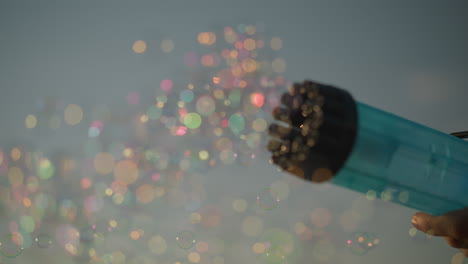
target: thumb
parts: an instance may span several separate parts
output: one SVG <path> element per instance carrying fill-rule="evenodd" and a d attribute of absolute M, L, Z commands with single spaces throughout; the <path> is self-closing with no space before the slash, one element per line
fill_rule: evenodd
<path fill-rule="evenodd" d="M 445 227 L 448 224 L 443 222 L 439 216 L 435 216 L 427 214 L 428 213 L 419 212 L 412 216 L 412 223 L 414 227 L 421 231 L 430 235 L 441 236 L 447 236 L 446 232 Z"/>

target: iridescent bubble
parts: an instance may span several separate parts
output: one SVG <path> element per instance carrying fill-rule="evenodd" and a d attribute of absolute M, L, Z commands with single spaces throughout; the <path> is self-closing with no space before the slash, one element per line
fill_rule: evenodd
<path fill-rule="evenodd" d="M 6 235 L 1 239 L 0 244 L 0 253 L 5 257 L 10 258 L 14 258 L 20 255 L 23 251 L 24 250 L 23 245 L 23 238 L 21 234 L 15 232 L 15 233 L 10 234 Z"/>
<path fill-rule="evenodd" d="M 214 113 L 214 112 L 216 108 L 215 102 L 212 97 L 208 95 L 204 95 L 199 97 L 196 103 L 196 108 L 198 113 L 204 116 L 208 116 Z"/>
<path fill-rule="evenodd" d="M 47 248 L 52 244 L 52 240 L 50 236 L 46 234 L 39 234 L 35 239 L 36 245 L 40 248 Z"/>
<path fill-rule="evenodd" d="M 284 230 L 278 229 L 269 229 L 260 236 L 257 242 L 261 244 L 256 246 L 262 249 L 257 252 L 261 252 L 263 260 L 267 263 L 284 263 L 284 260 L 293 253 L 295 247 L 294 242 L 293 236 L 288 232 Z"/>
<path fill-rule="evenodd" d="M 376 247 L 380 242 L 380 240 L 375 234 L 367 232 L 355 232 L 350 235 L 350 236 L 346 242 L 348 247 L 353 254 L 358 255 L 364 255 L 370 250 Z"/>
<path fill-rule="evenodd" d="M 266 188 L 262 190 L 262 192 L 257 196 L 256 200 L 257 204 L 261 209 L 269 211 L 277 207 L 277 206 L 280 201 L 276 192 L 270 188 Z"/>
<path fill-rule="evenodd" d="M 182 231 L 177 235 L 176 240 L 176 242 L 179 247 L 183 249 L 188 249 L 192 248 L 196 241 L 195 240 L 195 235 L 190 231 L 184 230 L 186 231 Z"/>

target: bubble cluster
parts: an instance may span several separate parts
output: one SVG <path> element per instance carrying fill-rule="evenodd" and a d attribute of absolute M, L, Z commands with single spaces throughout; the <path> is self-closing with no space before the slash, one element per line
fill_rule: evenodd
<path fill-rule="evenodd" d="M 197 45 L 185 50 L 174 39 L 162 38 L 153 43 L 149 40 L 132 40 L 123 44 L 137 61 L 153 52 L 179 63 L 178 72 L 174 76 L 166 75 L 154 81 L 151 93 L 141 92 L 139 88 L 129 89 L 119 100 L 117 106 L 101 104 L 92 106 L 59 98 L 38 99 L 37 107 L 30 109 L 20 123 L 29 134 L 49 132 L 55 135 L 72 131 L 83 135 L 72 139 L 75 149 L 42 149 L 22 144 L 2 145 L 0 149 L 0 198 L 11 220 L 9 228 L 13 235 L 1 240 L 1 255 L 14 258 L 32 246 L 45 250 L 52 247 L 61 249 L 78 263 L 152 263 L 155 257 L 167 263 L 209 263 L 220 264 L 228 262 L 223 256 L 233 247 L 243 247 L 253 240 L 258 241 L 250 248 L 266 263 L 294 263 L 291 259 L 298 246 L 293 240 L 305 235 L 280 229 L 271 230 L 266 216 L 290 195 L 288 183 L 276 180 L 270 187 L 249 193 L 212 201 L 206 177 L 208 169 L 225 166 L 251 166 L 267 160 L 265 148 L 267 125 L 271 119 L 271 111 L 278 105 L 280 96 L 290 84 L 282 75 L 288 64 L 276 54 L 285 44 L 280 37 L 270 36 L 256 25 L 241 24 L 214 30 L 205 30 L 193 35 Z M 229 236 L 216 232 L 223 226 L 237 227 Z M 326 218 L 317 217 L 315 221 L 325 227 Z M 52 231 L 43 234 L 44 226 L 53 225 Z"/>
<path fill-rule="evenodd" d="M 380 244 L 380 240 L 375 234 L 367 232 L 353 232 L 349 237 L 346 243 L 349 249 L 353 254 L 358 255 L 363 255 L 367 254 L 370 250 L 376 247 Z"/>

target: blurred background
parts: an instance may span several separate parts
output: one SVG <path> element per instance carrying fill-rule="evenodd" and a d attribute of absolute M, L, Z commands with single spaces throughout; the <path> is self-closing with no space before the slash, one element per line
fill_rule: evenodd
<path fill-rule="evenodd" d="M 306 183 L 278 170 L 268 162 L 265 129 L 279 97 L 292 82 L 311 79 L 347 89 L 360 101 L 447 133 L 466 130 L 468 126 L 465 107 L 468 96 L 468 3 L 464 1 L 401 0 L 387 1 L 263 1 L 193 1 L 107 0 L 59 1 L 1 0 L 0 6 L 0 259 L 2 263 L 303 263 L 464 263 L 462 256 L 442 239 L 429 237 L 413 229 L 410 220 L 414 211 L 391 203 L 392 197 L 380 201 L 378 193 L 357 194 L 331 185 Z"/>

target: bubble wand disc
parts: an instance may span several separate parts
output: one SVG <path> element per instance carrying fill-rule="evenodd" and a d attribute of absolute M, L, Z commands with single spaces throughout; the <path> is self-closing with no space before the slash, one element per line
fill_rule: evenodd
<path fill-rule="evenodd" d="M 380 198 L 432 214 L 441 214 L 468 206 L 468 143 L 460 138 L 468 136 L 466 131 L 449 135 L 354 100 L 347 91 L 331 86 L 308 81 L 292 85 L 289 93 L 285 93 L 281 98 L 282 106 L 273 110 L 273 117 L 281 122 L 270 125 L 269 131 L 272 138 L 267 145 L 272 154 L 272 161 L 283 169 L 303 179 L 315 182 L 323 182 L 328 181 L 336 185 L 362 193 L 374 192 Z"/>

